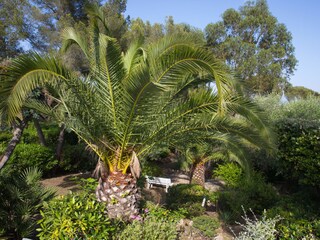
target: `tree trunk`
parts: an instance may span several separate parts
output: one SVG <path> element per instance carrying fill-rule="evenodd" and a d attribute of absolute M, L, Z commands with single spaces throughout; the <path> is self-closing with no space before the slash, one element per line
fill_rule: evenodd
<path fill-rule="evenodd" d="M 23 131 L 25 128 L 27 124 L 27 121 L 21 121 L 19 125 L 15 125 L 14 128 L 13 132 L 13 136 L 4 152 L 0 157 L 0 169 L 2 169 L 11 156 L 15 148 L 20 141 Z"/>
<path fill-rule="evenodd" d="M 124 174 L 121 172 L 116 171 L 111 173 L 107 178 L 105 175 L 100 177 L 98 187 L 97 185 L 96 194 L 98 201 L 105 202 L 107 206 L 107 210 L 109 218 L 114 219 L 116 218 L 128 221 L 138 214 L 138 200 L 140 197 L 138 192 L 136 179 L 130 174 Z"/>
<path fill-rule="evenodd" d="M 35 127 L 37 132 L 40 144 L 40 145 L 45 146 L 46 146 L 46 142 L 43 132 L 41 128 L 41 126 L 39 122 L 39 120 L 34 118 L 33 120 L 34 124 Z"/>
<path fill-rule="evenodd" d="M 62 155 L 63 146 L 64 140 L 65 129 L 65 125 L 63 123 L 60 128 L 60 130 L 57 143 L 56 152 L 55 156 L 59 163 L 60 163 L 60 162 Z"/>
<path fill-rule="evenodd" d="M 196 163 L 193 168 L 193 170 L 191 178 L 191 183 L 200 184 L 198 185 L 204 186 L 205 182 L 205 167 L 203 162 L 199 162 L 201 163 Z"/>

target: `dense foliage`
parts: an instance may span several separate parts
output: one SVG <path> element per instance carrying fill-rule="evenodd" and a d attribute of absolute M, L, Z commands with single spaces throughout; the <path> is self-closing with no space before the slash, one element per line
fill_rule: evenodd
<path fill-rule="evenodd" d="M 320 111 L 319 109 L 320 99 L 316 97 L 310 97 L 283 104 L 282 105 L 278 96 L 270 96 L 268 97 L 260 97 L 256 99 L 260 106 L 268 111 L 269 120 L 273 125 L 278 137 L 278 152 L 276 156 L 265 157 L 257 155 L 259 157 L 256 162 L 257 166 L 265 165 L 263 170 L 271 172 L 285 179 L 301 184 L 312 186 L 319 187 L 319 156 L 318 152 L 320 147 L 319 143 L 320 135 Z"/>
<path fill-rule="evenodd" d="M 108 218 L 105 212 L 105 204 L 100 203 L 95 199 L 94 194 L 85 192 L 78 194 L 72 194 L 65 196 L 61 196 L 45 204 L 41 214 L 42 219 L 39 222 L 40 227 L 38 237 L 41 239 L 71 239 L 75 238 L 88 239 L 108 239 L 115 231 L 115 227 Z"/>
<path fill-rule="evenodd" d="M 319 156 L 320 148 L 320 131 L 319 122 L 313 122 L 301 120 L 293 120 L 288 119 L 277 123 L 277 131 L 279 135 L 279 153 L 278 158 L 279 164 L 278 171 L 287 179 L 293 180 L 301 184 L 320 187 L 320 154 Z"/>
<path fill-rule="evenodd" d="M 204 236 L 212 238 L 213 237 L 216 235 L 216 231 L 220 224 L 218 219 L 211 216 L 203 215 L 202 215 L 192 219 L 193 223 L 193 227 L 197 228 L 198 229 L 202 232 Z"/>
<path fill-rule="evenodd" d="M 202 215 L 205 211 L 205 209 L 202 205 L 203 198 L 205 197 L 213 203 L 215 202 L 217 198 L 215 194 L 210 192 L 199 185 L 193 184 L 177 184 L 179 185 L 172 186 L 169 190 L 167 196 L 167 205 L 169 209 L 177 210 L 180 208 L 186 209 L 186 216 L 189 217 L 194 216 L 198 216 Z"/>
<path fill-rule="evenodd" d="M 8 163 L 5 168 L 13 168 L 19 170 L 21 170 L 31 166 L 35 166 L 42 170 L 45 174 L 51 171 L 58 163 L 58 161 L 54 159 L 54 153 L 52 149 L 40 145 L 35 143 L 29 144 L 20 143 L 16 148 L 12 156 L 12 157 Z"/>
<path fill-rule="evenodd" d="M 147 239 L 154 240 L 173 240 L 177 239 L 176 223 L 167 221 L 164 219 L 159 219 L 155 217 L 151 216 L 147 216 L 146 218 L 140 220 L 134 220 L 131 224 L 126 226 L 126 228 L 114 239 L 125 240 Z"/>
<path fill-rule="evenodd" d="M 243 229 L 237 237 L 235 237 L 235 240 L 272 240 L 276 239 L 277 234 L 276 225 L 280 220 L 281 218 L 278 216 L 272 217 L 274 218 L 269 218 L 266 216 L 266 212 L 264 212 L 261 218 L 262 219 L 258 219 L 256 215 L 251 211 L 253 217 L 249 218 L 246 213 L 243 217 L 243 220 L 246 222 L 243 224 L 239 224 L 241 225 Z"/>
<path fill-rule="evenodd" d="M 239 182 L 240 182 L 242 177 L 244 177 L 243 175 L 243 171 L 240 166 L 239 166 L 235 163 L 224 163 L 226 164 L 222 164 L 218 165 L 218 167 L 214 169 L 213 173 L 213 177 L 215 177 L 219 178 L 225 182 L 227 186 L 233 187 L 238 186 Z"/>
<path fill-rule="evenodd" d="M 232 222 L 239 219 L 243 212 L 241 208 L 251 209 L 261 215 L 262 211 L 271 207 L 278 201 L 278 197 L 276 192 L 272 185 L 265 182 L 265 180 L 260 173 L 252 172 L 250 178 L 244 177 L 238 182 L 236 186 L 229 187 L 219 193 L 219 200 L 218 205 L 223 217 L 226 222 Z"/>
<path fill-rule="evenodd" d="M 43 187 L 40 182 L 41 172 L 36 168 L 30 168 L 20 172 L 14 169 L 9 169 L 10 171 L 2 170 L 0 176 L 0 233 L 6 238 L 20 239 L 23 237 L 30 237 L 34 236 L 39 211 L 42 207 L 45 201 L 50 200 L 55 193 L 51 190 Z"/>

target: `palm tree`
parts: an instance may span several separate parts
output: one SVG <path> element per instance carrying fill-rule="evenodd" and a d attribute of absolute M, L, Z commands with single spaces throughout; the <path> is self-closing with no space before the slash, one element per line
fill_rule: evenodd
<path fill-rule="evenodd" d="M 13 79 L 10 94 L 10 101 L 6 101 L 6 108 L 9 119 L 17 115 L 23 105 L 31 106 L 45 114 L 52 115 L 57 121 L 73 131 L 98 155 L 101 168 L 101 173 L 96 193 L 99 200 L 107 203 L 108 214 L 112 218 L 128 219 L 138 213 L 136 180 L 140 175 L 139 159 L 149 153 L 160 144 L 166 143 L 175 146 L 201 141 L 206 138 L 228 141 L 228 132 L 241 132 L 245 141 L 251 141 L 263 133 L 265 137 L 260 141 L 270 145 L 269 133 L 258 113 L 250 108 L 250 102 L 236 94 L 232 77 L 224 66 L 210 53 L 188 39 L 175 36 L 168 37 L 147 47 L 135 42 L 131 45 L 126 53 L 122 53 L 117 42 L 100 31 L 101 18 L 92 17 L 89 28 L 89 39 L 71 28 L 64 30 L 62 51 L 66 51 L 73 43 L 79 46 L 88 62 L 88 69 L 82 73 L 70 71 L 56 56 L 40 56 L 34 53 L 21 57 L 14 61 L 6 78 Z M 25 101 L 32 89 L 46 84 L 56 90 L 57 94 L 54 98 L 57 103 L 53 108 L 36 101 Z M 255 128 L 246 128 L 242 131 L 243 126 L 226 118 L 224 113 L 231 110 L 241 113 L 254 124 Z M 216 85 L 216 90 L 193 87 L 204 82 L 211 82 Z"/>

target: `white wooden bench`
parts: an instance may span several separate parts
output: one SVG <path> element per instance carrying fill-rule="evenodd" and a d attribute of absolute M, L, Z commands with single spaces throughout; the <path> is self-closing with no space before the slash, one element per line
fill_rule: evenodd
<path fill-rule="evenodd" d="M 168 188 L 173 185 L 170 178 L 154 177 L 150 176 L 146 176 L 147 186 L 148 189 L 152 187 L 154 185 L 159 185 L 164 186 L 166 187 L 165 191 L 168 192 Z"/>

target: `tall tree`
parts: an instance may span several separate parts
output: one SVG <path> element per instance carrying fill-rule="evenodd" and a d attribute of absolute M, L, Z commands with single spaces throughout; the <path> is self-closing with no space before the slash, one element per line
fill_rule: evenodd
<path fill-rule="evenodd" d="M 266 94 L 274 91 L 278 91 L 287 84 L 296 67 L 297 61 L 294 55 L 294 48 L 292 44 L 292 36 L 284 24 L 278 23 L 277 19 L 270 13 L 266 0 L 258 0 L 256 1 L 248 1 L 237 11 L 233 9 L 228 9 L 223 13 L 222 20 L 216 23 L 207 25 L 205 32 L 208 45 L 217 56 L 225 60 L 228 64 L 246 84 L 250 93 Z"/>
<path fill-rule="evenodd" d="M 237 147 L 241 141 L 257 142 L 270 147 L 270 134 L 259 113 L 250 102 L 234 91 L 233 79 L 225 67 L 211 53 L 195 44 L 186 37 L 170 36 L 148 46 L 143 46 L 138 43 L 131 44 L 127 52 L 123 53 L 117 41 L 99 31 L 99 24 L 104 19 L 97 16 L 90 19 L 89 30 L 89 38 L 71 28 L 64 30 L 63 52 L 73 44 L 78 44 L 89 62 L 89 71 L 83 74 L 75 73 L 66 68 L 57 58 L 50 56 L 42 57 L 35 53 L 16 59 L 4 79 L 11 79 L 6 87 L 11 90 L 9 95 L 10 101 L 6 101 L 1 107 L 8 113 L 9 118 L 17 115 L 29 93 L 34 87 L 43 84 L 50 84 L 58 93 L 58 105 L 53 109 L 39 102 L 33 103 L 35 108 L 52 115 L 62 124 L 76 133 L 99 157 L 105 167 L 101 172 L 97 194 L 98 200 L 107 202 L 108 213 L 111 218 L 120 217 L 127 219 L 137 213 L 137 197 L 136 180 L 140 174 L 139 158 L 149 153 L 160 144 L 167 143 L 172 146 L 176 146 L 199 141 L 204 138 L 227 142 Z M 197 83 L 210 82 L 216 84 L 217 92 L 207 88 L 194 88 Z M 226 113 L 231 111 L 240 116 L 231 120 Z M 244 123 L 236 121 L 240 117 L 248 120 Z M 231 133 L 237 133 L 237 138 L 231 138 Z"/>

